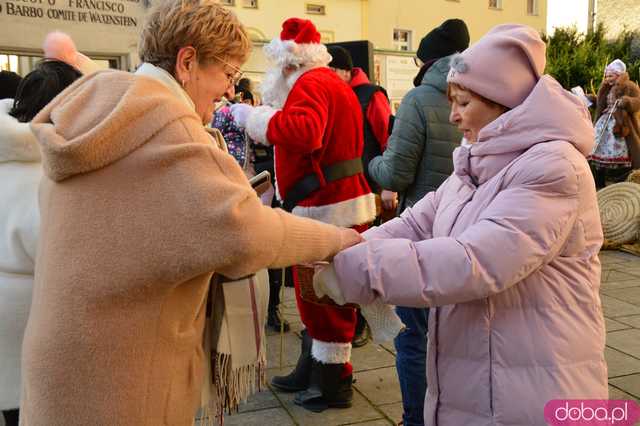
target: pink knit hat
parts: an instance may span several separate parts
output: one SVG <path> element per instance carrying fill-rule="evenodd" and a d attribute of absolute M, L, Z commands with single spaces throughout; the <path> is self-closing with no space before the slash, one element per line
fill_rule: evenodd
<path fill-rule="evenodd" d="M 537 31 L 527 26 L 514 24 L 505 24 L 494 27 L 478 41 L 463 52 L 454 56 L 451 61 L 451 68 L 447 78 L 447 82 L 458 84 L 486 98 L 509 108 L 513 108 L 519 105 L 528 97 L 544 71 L 546 60 L 545 54 L 546 48 Z"/>
<path fill-rule="evenodd" d="M 43 46 L 44 57 L 50 59 L 55 59 L 66 63 L 74 67 L 84 75 L 91 74 L 99 69 L 96 63 L 88 57 L 78 51 L 74 42 L 68 34 L 58 31 L 54 31 L 47 34 L 44 41 Z"/>

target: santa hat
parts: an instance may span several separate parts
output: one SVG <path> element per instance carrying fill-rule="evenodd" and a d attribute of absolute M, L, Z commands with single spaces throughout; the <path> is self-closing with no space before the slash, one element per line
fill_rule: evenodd
<path fill-rule="evenodd" d="M 616 59 L 610 63 L 605 69 L 605 73 L 609 72 L 610 73 L 622 74 L 626 72 L 626 65 L 623 61 L 619 59 Z"/>
<path fill-rule="evenodd" d="M 84 75 L 97 71 L 99 68 L 96 63 L 82 53 L 78 52 L 74 42 L 68 34 L 59 31 L 55 31 L 48 34 L 45 38 L 43 45 L 44 57 L 48 59 L 55 59 L 66 63 L 74 67 Z"/>
<path fill-rule="evenodd" d="M 326 47 L 320 43 L 320 35 L 313 23 L 309 20 L 297 18 L 289 18 L 283 23 L 280 37 L 274 39 L 264 47 L 264 52 L 267 58 L 281 68 L 290 65 L 303 66 L 316 65 L 325 66 L 331 61 L 331 57 L 328 53 Z"/>

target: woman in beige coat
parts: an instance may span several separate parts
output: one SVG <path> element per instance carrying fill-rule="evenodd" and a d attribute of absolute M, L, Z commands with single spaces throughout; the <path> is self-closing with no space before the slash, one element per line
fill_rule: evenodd
<path fill-rule="evenodd" d="M 213 144 L 202 124 L 210 122 L 214 103 L 240 76 L 239 68 L 248 55 L 250 44 L 246 32 L 233 14 L 211 0 L 171 0 L 160 2 L 145 24 L 140 40 L 140 54 L 143 64 L 135 74 L 104 70 L 76 82 L 45 108 L 31 123 L 42 150 L 44 173 L 40 194 L 41 224 L 32 307 L 24 341 L 23 368 L 22 425 L 191 425 L 199 402 L 204 362 L 202 337 L 209 283 L 213 271 L 233 278 L 245 276 L 265 267 L 277 267 L 324 258 L 359 241 L 358 233 L 264 208 L 234 159 Z"/>

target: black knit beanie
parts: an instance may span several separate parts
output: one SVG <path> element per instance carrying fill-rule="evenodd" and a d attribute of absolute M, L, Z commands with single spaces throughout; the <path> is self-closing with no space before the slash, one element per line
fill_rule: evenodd
<path fill-rule="evenodd" d="M 0 73 L 0 99 L 14 99 L 19 85 L 22 79 L 19 75 L 13 72 L 3 70 Z"/>
<path fill-rule="evenodd" d="M 445 21 L 438 27 L 429 32 L 421 41 L 417 52 L 417 56 L 424 64 L 430 60 L 445 57 L 464 50 L 469 46 L 470 39 L 468 29 L 464 21 L 460 19 L 450 19 Z"/>
<path fill-rule="evenodd" d="M 353 63 L 352 58 L 350 54 L 347 50 L 342 47 L 338 46 L 328 46 L 328 53 L 332 56 L 332 61 L 328 65 L 329 67 L 334 68 L 350 71 L 353 69 Z"/>

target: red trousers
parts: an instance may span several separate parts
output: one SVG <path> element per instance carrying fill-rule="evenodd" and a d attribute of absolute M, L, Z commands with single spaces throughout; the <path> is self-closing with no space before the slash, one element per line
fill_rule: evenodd
<path fill-rule="evenodd" d="M 354 308 L 321 304 L 302 299 L 298 278 L 297 269 L 293 266 L 293 275 L 297 305 L 302 321 L 306 328 L 308 333 L 314 340 L 327 343 L 350 344 L 353 339 L 357 320 L 356 311 Z M 366 225 L 360 225 L 352 227 L 359 232 L 363 232 L 370 226 Z M 349 364 L 348 369 L 351 370 L 348 360 L 343 363 Z M 331 362 L 321 358 L 320 361 L 327 362 Z"/>
<path fill-rule="evenodd" d="M 356 323 L 356 309 L 349 307 L 342 307 L 316 303 L 302 299 L 299 286 L 296 266 L 293 266 L 293 273 L 297 306 L 303 323 L 307 329 L 307 333 L 314 339 L 326 342 L 349 343 L 353 340 Z"/>

